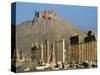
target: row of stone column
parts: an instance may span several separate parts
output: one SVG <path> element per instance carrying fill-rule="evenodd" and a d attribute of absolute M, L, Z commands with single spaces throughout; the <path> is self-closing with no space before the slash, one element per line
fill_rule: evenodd
<path fill-rule="evenodd" d="M 96 45 L 96 41 L 90 41 L 92 42 L 81 43 L 79 46 L 79 52 L 80 50 L 79 54 L 80 56 L 79 61 L 83 61 L 84 60 L 89 61 L 93 61 L 93 62 L 97 60 L 97 52 L 96 47 L 97 49 Z"/>
<path fill-rule="evenodd" d="M 70 52 L 70 54 L 67 54 L 70 55 L 70 60 L 72 61 L 83 62 L 85 60 L 86 61 L 90 61 L 88 62 L 93 61 L 93 62 L 97 61 L 97 52 L 96 47 L 97 49 L 96 45 L 96 41 L 90 41 L 92 42 L 88 42 L 84 43 L 86 42 L 77 44 L 74 45 L 71 45 Z M 65 56 L 69 57 L 67 55 Z M 66 51 L 67 51 L 67 50 L 66 49 Z"/>

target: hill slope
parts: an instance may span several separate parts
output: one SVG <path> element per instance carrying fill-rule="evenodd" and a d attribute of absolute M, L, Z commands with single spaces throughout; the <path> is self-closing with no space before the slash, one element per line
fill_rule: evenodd
<path fill-rule="evenodd" d="M 34 46 L 36 42 L 39 42 L 40 43 L 47 38 L 52 42 L 56 41 L 54 40 L 59 40 L 64 38 L 65 40 L 66 38 L 66 42 L 70 40 L 68 39 L 73 35 L 78 34 L 82 36 L 83 34 L 78 30 L 74 27 L 72 26 L 68 23 L 56 16 L 57 17 L 47 18 L 39 18 L 35 21 L 27 21 L 21 24 L 16 26 L 16 48 L 20 50 L 23 50 L 28 51 L 32 48 L 31 47 L 32 42 Z"/>

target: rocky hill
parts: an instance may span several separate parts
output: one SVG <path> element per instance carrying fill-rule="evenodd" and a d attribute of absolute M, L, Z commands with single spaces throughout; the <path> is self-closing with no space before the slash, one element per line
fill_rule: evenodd
<path fill-rule="evenodd" d="M 73 35 L 80 34 L 78 35 L 83 36 L 83 33 L 78 30 L 78 29 L 74 27 L 69 23 L 57 16 L 56 15 L 55 11 L 51 10 L 52 11 L 37 11 L 35 12 L 35 16 L 32 21 L 29 20 L 21 24 L 16 26 L 16 48 L 20 50 L 29 51 L 31 48 L 32 42 L 34 46 L 36 42 L 39 42 L 40 43 L 47 38 L 51 41 L 49 42 L 53 42 L 57 40 L 64 39 L 62 38 L 66 39 L 66 42 L 68 42 L 70 37 Z"/>

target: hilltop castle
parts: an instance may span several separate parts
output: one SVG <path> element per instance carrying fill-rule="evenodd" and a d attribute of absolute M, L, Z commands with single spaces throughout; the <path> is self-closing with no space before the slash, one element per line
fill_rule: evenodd
<path fill-rule="evenodd" d="M 38 18 L 46 18 L 51 19 L 51 18 L 56 16 L 56 14 L 54 10 L 47 10 L 49 11 L 45 10 L 43 11 L 35 11 L 35 16 L 33 20 L 33 22 L 37 21 Z"/>
<path fill-rule="evenodd" d="M 38 18 L 43 17 L 52 17 L 56 15 L 55 11 L 53 10 L 47 10 L 49 11 L 43 10 L 45 11 L 35 11 L 35 17 L 40 17 Z"/>

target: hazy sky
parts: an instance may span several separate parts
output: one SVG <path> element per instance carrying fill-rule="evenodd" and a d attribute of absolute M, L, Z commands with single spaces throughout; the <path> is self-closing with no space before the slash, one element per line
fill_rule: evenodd
<path fill-rule="evenodd" d="M 32 20 L 35 14 L 35 12 L 33 11 L 38 10 L 49 10 L 54 9 L 56 12 L 57 16 L 58 16 L 65 20 L 65 21 L 69 21 L 71 23 L 80 30 L 82 31 L 86 31 L 91 30 L 97 32 L 97 7 L 93 7 L 81 6 L 65 5 L 61 5 L 47 4 L 31 3 L 23 3 L 17 2 L 16 5 L 16 14 L 15 16 L 14 12 L 15 13 L 12 9 L 12 16 L 11 14 L 12 18 L 12 25 L 14 22 L 15 24 L 14 19 L 16 15 L 16 24 L 16 25 L 20 24 L 27 20 Z M 14 4 L 13 6 L 15 6 Z"/>

